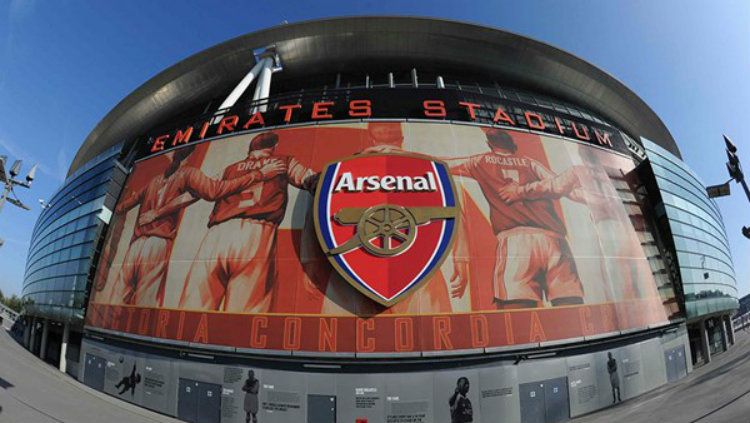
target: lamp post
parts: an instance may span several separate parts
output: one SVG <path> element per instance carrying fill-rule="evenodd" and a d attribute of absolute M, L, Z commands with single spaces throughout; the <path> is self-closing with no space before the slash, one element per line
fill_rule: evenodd
<path fill-rule="evenodd" d="M 0 212 L 6 202 L 23 209 L 28 210 L 31 209 L 18 199 L 14 190 L 17 185 L 24 188 L 30 188 L 35 176 L 37 165 L 33 165 L 23 181 L 16 179 L 21 171 L 22 161 L 17 159 L 6 173 L 6 166 L 7 156 L 0 156 L 0 181 L 3 185 L 3 192 L 0 198 Z M 0 247 L 4 243 L 0 238 Z"/>

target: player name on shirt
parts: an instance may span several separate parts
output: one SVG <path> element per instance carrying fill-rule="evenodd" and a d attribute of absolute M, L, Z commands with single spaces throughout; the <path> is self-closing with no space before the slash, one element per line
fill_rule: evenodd
<path fill-rule="evenodd" d="M 424 191 L 437 191 L 436 180 L 434 173 L 428 172 L 423 176 L 401 176 L 385 175 L 381 177 L 376 175 L 370 176 L 362 176 L 354 177 L 351 172 L 344 172 L 336 184 L 335 191 L 356 192 L 361 192 L 384 191 L 388 192 L 399 191 L 415 192 Z"/>
<path fill-rule="evenodd" d="M 524 157 L 508 156 L 496 155 L 485 155 L 484 160 L 489 164 L 508 166 L 519 166 L 530 167 L 530 160 Z"/>

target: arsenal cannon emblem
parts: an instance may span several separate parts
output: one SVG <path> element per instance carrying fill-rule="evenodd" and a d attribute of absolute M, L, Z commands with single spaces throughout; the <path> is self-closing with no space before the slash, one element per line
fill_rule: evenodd
<path fill-rule="evenodd" d="M 315 198 L 314 217 L 318 238 L 327 257 L 343 278 L 368 297 L 386 306 L 393 305 L 430 276 L 440 265 L 449 250 L 458 215 L 455 187 L 444 163 L 423 156 L 404 154 L 370 154 L 350 157 L 341 161 L 328 164 L 321 174 Z"/>

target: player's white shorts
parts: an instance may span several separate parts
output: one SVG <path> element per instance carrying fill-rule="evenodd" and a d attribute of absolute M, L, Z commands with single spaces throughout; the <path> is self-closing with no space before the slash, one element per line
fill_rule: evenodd
<path fill-rule="evenodd" d="M 125 304 L 152 307 L 160 306 L 160 298 L 167 270 L 170 239 L 153 236 L 141 236 L 131 242 L 126 253 L 110 298 L 110 304 Z"/>
<path fill-rule="evenodd" d="M 545 299 L 551 301 L 560 298 L 572 297 L 583 298 L 583 289 L 570 250 L 564 237 L 551 231 L 529 227 L 520 227 L 500 232 L 497 236 L 497 258 L 494 275 L 494 295 L 497 300 L 504 301 L 525 300 L 536 301 L 539 305 Z"/>
<path fill-rule="evenodd" d="M 271 304 L 271 289 L 275 279 L 276 237 L 277 225 L 261 220 L 234 218 L 209 228 L 188 273 L 178 307 L 190 310 L 222 310 L 232 312 L 268 312 Z"/>

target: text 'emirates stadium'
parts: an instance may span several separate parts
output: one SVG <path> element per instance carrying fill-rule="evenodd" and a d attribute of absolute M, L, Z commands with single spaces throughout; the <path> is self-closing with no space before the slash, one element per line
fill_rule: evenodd
<path fill-rule="evenodd" d="M 137 405 L 190 422 L 367 423 L 560 422 L 607 407 L 682 378 L 735 342 L 730 317 L 738 305 L 734 270 L 721 214 L 700 180 L 682 160 L 677 143 L 660 119 L 637 95 L 613 77 L 581 59 L 549 45 L 497 29 L 444 20 L 406 17 L 354 17 L 287 24 L 238 37 L 189 57 L 148 80 L 111 110 L 83 142 L 64 182 L 40 216 L 32 236 L 24 282 L 24 346 L 88 386 Z"/>

